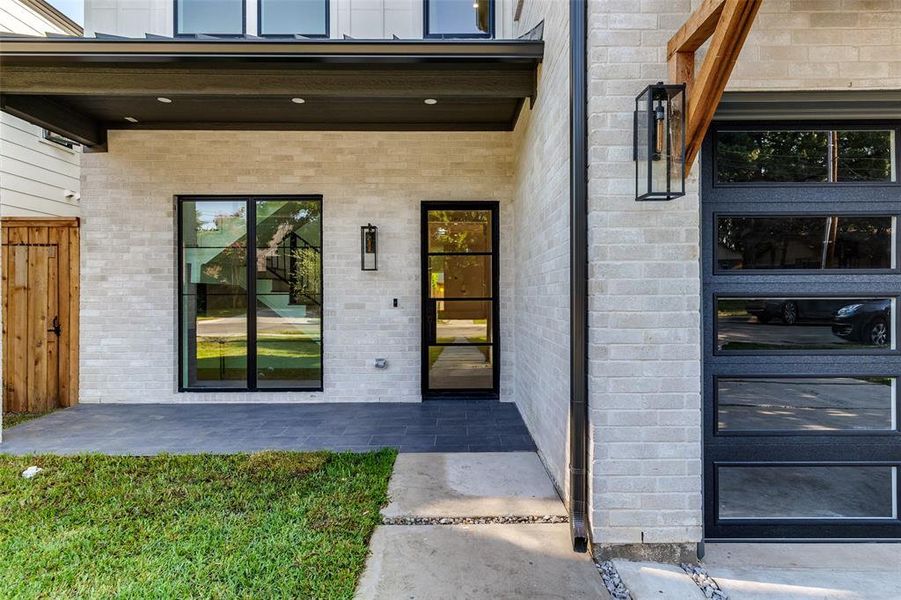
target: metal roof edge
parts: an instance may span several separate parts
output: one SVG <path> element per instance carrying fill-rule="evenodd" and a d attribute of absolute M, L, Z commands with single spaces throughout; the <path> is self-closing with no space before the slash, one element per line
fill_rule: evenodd
<path fill-rule="evenodd" d="M 50 56 L 95 58 L 138 57 L 148 59 L 182 57 L 267 57 L 315 59 L 341 58 L 348 59 L 406 58 L 413 59 L 515 59 L 541 62 L 545 43 L 541 40 L 366 40 L 323 39 L 307 40 L 286 39 L 282 40 L 245 38 L 237 39 L 165 39 L 29 38 L 18 37 L 0 38 L 0 57 L 46 57 Z"/>

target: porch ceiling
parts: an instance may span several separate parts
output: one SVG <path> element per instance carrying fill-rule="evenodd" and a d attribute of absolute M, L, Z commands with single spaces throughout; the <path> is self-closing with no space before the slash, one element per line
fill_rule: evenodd
<path fill-rule="evenodd" d="M 105 147 L 106 131 L 113 129 L 360 130 L 511 130 L 524 100 L 535 98 L 537 70 L 544 52 L 541 40 L 375 40 L 263 40 L 36 38 L 0 39 L 0 109 L 25 119 L 100 151 Z M 438 99 L 437 104 L 425 105 L 425 98 Z M 173 100 L 169 103 L 158 102 L 158 96 Z M 303 104 L 291 102 L 292 98 L 304 98 Z"/>

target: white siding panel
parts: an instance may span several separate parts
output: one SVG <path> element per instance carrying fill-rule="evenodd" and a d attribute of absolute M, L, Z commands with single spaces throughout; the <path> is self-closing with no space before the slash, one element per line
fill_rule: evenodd
<path fill-rule="evenodd" d="M 79 185 L 79 178 L 65 175 L 43 166 L 37 165 L 9 156 L 0 156 L 0 172 L 4 178 L 8 176 L 16 177 L 39 184 L 59 189 L 75 191 Z M 13 187 L 6 185 L 6 180 L 3 187 Z"/>
<path fill-rule="evenodd" d="M 2 207 L 2 217 L 17 216 L 80 216 L 80 206 L 76 203 L 58 202 L 10 189 L 4 189 L 3 194 L 4 203 Z"/>
<path fill-rule="evenodd" d="M 4 170 L 2 174 L 3 183 L 2 188 L 3 193 L 10 190 L 57 202 L 65 202 L 64 192 L 65 188 L 61 186 L 57 186 L 27 178 L 15 173 L 11 173 Z"/>
<path fill-rule="evenodd" d="M 80 192 L 80 150 L 73 151 L 42 140 L 42 128 L 7 114 L 0 112 L 0 216 L 77 216 L 79 212 L 79 202 L 65 199 L 66 190 Z M 66 33 L 59 27 L 17 0 L 0 0 L 0 30 L 33 35 L 43 35 L 48 32 Z"/>
<path fill-rule="evenodd" d="M 15 0 L 0 0 L 0 22 L 11 32 L 35 35 L 44 35 L 48 32 L 59 33 L 65 33 L 62 29 Z"/>

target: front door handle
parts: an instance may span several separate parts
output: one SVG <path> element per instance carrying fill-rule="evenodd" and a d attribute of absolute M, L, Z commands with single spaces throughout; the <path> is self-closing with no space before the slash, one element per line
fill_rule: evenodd
<path fill-rule="evenodd" d="M 62 329 L 59 321 L 59 317 L 55 316 L 52 322 L 52 328 L 48 329 L 47 332 L 54 332 L 57 337 L 60 337 Z"/>

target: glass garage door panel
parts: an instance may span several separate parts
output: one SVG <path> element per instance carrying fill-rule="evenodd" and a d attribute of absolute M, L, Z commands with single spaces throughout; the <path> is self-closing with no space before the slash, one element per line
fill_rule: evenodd
<path fill-rule="evenodd" d="M 786 297 L 740 298 L 720 297 L 716 302 L 717 352 L 739 351 L 761 353 L 776 351 L 873 351 L 882 352 L 894 349 L 894 298 L 832 297 Z"/>
<path fill-rule="evenodd" d="M 719 506 L 718 515 L 720 519 L 890 519 L 897 517 L 897 468 L 889 466 L 856 466 L 720 466 L 717 473 Z"/>
<path fill-rule="evenodd" d="M 719 377 L 716 382 L 716 407 L 717 431 L 721 433 L 783 431 L 814 433 L 836 431 L 891 431 L 896 429 L 896 378 L 882 376 L 860 377 L 812 377 Z"/>
<path fill-rule="evenodd" d="M 797 270 L 801 271 L 845 269 L 849 270 L 890 269 L 895 266 L 895 219 L 891 216 L 835 216 L 721 216 L 717 218 L 716 269 L 720 271 L 777 270 Z"/>
<path fill-rule="evenodd" d="M 890 182 L 895 180 L 893 166 L 896 130 L 784 130 L 735 131 L 721 130 L 716 135 L 717 181 L 723 183 L 824 183 L 847 182 Z"/>

